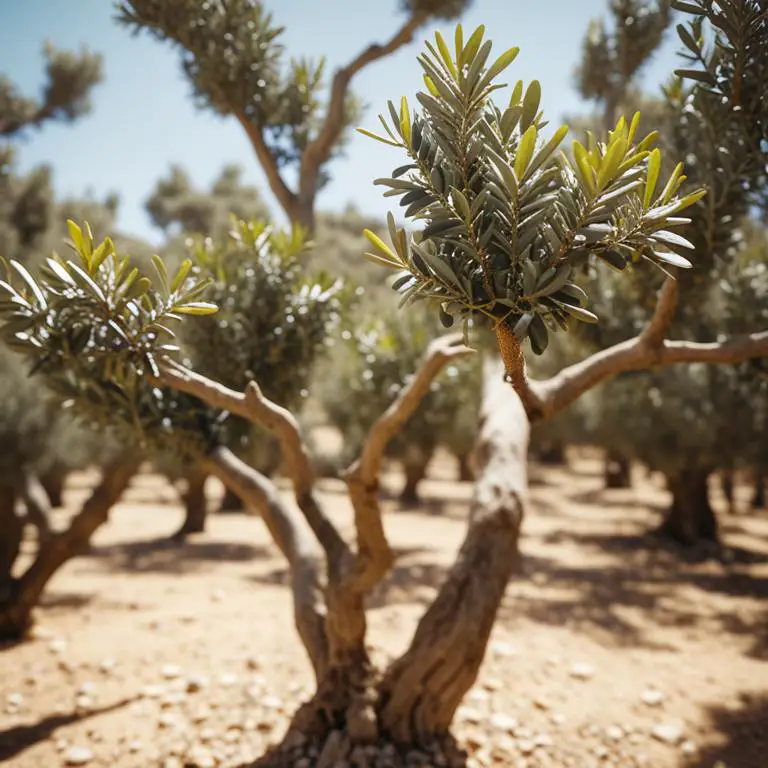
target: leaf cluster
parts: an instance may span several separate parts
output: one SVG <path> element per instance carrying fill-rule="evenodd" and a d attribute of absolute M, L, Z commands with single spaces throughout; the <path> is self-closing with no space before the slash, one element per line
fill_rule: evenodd
<path fill-rule="evenodd" d="M 402 296 L 401 306 L 424 298 L 437 302 L 446 327 L 457 317 L 485 316 L 513 328 L 518 340 L 529 338 L 535 354 L 546 350 L 549 331 L 567 330 L 572 319 L 596 323 L 597 317 L 586 308 L 588 296 L 574 281 L 574 269 L 595 258 L 618 270 L 643 259 L 663 269 L 667 266 L 690 267 L 690 262 L 677 252 L 692 246 L 672 230 L 689 222 L 678 214 L 704 196 L 703 189 L 681 196 L 682 163 L 665 179 L 661 177 L 661 152 L 652 148 L 657 135 L 637 137 L 638 113 L 629 124 L 622 117 L 603 143 L 591 136 L 586 145 L 574 140 L 570 156 L 558 149 L 569 129 L 562 125 L 549 139 L 542 139 L 545 124 L 540 108 L 540 83 L 516 83 L 503 110 L 490 97 L 504 85 L 495 82 L 519 52 L 513 47 L 491 61 L 491 43 L 480 26 L 465 43 L 462 28 L 457 26 L 453 51 L 438 32 L 419 58 L 427 90 L 416 95 L 422 110 L 412 111 L 404 96 L 398 109 L 389 102 L 390 122 L 380 115 L 385 136 L 359 129 L 373 138 L 406 151 L 408 162 L 375 183 L 388 187 L 385 196 L 399 197 L 405 218 L 425 225 L 409 235 L 388 216 L 392 248 L 373 233 L 366 233 L 376 250 L 367 257 L 398 273 L 393 286 Z"/>

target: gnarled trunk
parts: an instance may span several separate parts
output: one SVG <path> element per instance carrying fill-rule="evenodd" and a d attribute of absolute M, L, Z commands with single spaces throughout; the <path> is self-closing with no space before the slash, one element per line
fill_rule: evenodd
<path fill-rule="evenodd" d="M 186 488 L 182 496 L 185 508 L 185 518 L 180 528 L 173 534 L 172 539 L 177 540 L 182 540 L 189 534 L 204 532 L 207 513 L 207 499 L 205 487 L 208 476 L 208 473 L 198 467 L 194 467 L 188 471 L 185 477 Z"/>
<path fill-rule="evenodd" d="M 608 489 L 623 488 L 627 488 L 631 487 L 631 463 L 629 459 L 618 451 L 608 451 L 605 458 L 605 487 Z"/>
<path fill-rule="evenodd" d="M 0 640 L 16 639 L 22 637 L 31 622 L 32 611 L 38 603 L 44 589 L 51 577 L 70 559 L 80 554 L 87 546 L 93 533 L 107 520 L 110 509 L 120 498 L 138 468 L 138 464 L 123 462 L 106 467 L 100 482 L 65 531 L 53 535 L 46 541 L 40 544 L 36 557 L 27 570 L 17 579 L 12 582 L 12 587 L 4 599 L 0 600 Z"/>
<path fill-rule="evenodd" d="M 711 471 L 707 468 L 688 468 L 667 477 L 668 488 L 672 495 L 672 502 L 663 522 L 657 530 L 658 534 L 687 546 L 705 542 L 718 542 L 718 526 L 715 514 L 710 504 L 708 482 Z"/>
<path fill-rule="evenodd" d="M 466 537 L 455 563 L 429 609 L 423 614 L 407 652 L 379 674 L 372 666 L 363 646 L 358 641 L 364 632 L 364 613 L 334 604 L 332 587 L 327 592 L 327 628 L 330 635 L 350 640 L 340 646 L 350 652 L 336 659 L 332 644 L 327 672 L 321 677 L 317 695 L 299 712 L 284 743 L 257 764 L 261 766 L 288 766 L 307 758 L 312 765 L 375 765 L 375 757 L 365 761 L 365 742 L 378 738 L 378 746 L 395 743 L 402 753 L 399 757 L 392 752 L 391 766 L 413 765 L 407 755 L 409 749 L 420 749 L 422 763 L 450 766 L 464 765 L 464 758 L 453 745 L 449 732 L 456 710 L 476 680 L 483 661 L 489 637 L 508 582 L 518 563 L 518 539 L 527 498 L 528 417 L 513 390 L 503 381 L 501 368 L 496 363 L 487 367 L 481 427 L 473 458 L 477 478 Z M 359 617 L 361 623 L 342 628 L 333 625 L 342 615 Z M 373 722 L 352 722 L 355 713 L 367 714 Z M 297 732 L 310 739 L 295 739 Z"/>

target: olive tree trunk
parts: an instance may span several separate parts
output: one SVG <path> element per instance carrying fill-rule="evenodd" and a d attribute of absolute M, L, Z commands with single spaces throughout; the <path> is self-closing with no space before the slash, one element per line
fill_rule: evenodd
<path fill-rule="evenodd" d="M 402 462 L 405 481 L 400 496 L 400 502 L 406 506 L 417 506 L 420 499 L 418 489 L 421 482 L 426 476 L 428 466 L 431 459 L 430 454 L 415 446 L 407 446 Z"/>
<path fill-rule="evenodd" d="M 122 462 L 106 467 L 100 482 L 64 531 L 55 533 L 45 541 L 40 543 L 36 557 L 23 574 L 11 580 L 6 594 L 0 597 L 0 640 L 21 639 L 31 622 L 32 611 L 38 604 L 45 587 L 54 574 L 68 561 L 82 553 L 87 547 L 93 533 L 107 520 L 110 509 L 119 500 L 139 466 L 133 463 Z M 5 542 L 6 536 L 5 529 L 2 536 Z"/>
<path fill-rule="evenodd" d="M 768 505 L 766 502 L 766 486 L 768 479 L 767 473 L 763 467 L 756 467 L 754 474 L 754 491 L 752 499 L 752 507 L 755 509 L 765 509 Z"/>
<path fill-rule="evenodd" d="M 60 465 L 55 465 L 40 477 L 40 481 L 48 497 L 51 507 L 59 507 L 63 506 L 63 494 L 69 472 L 66 468 Z"/>
<path fill-rule="evenodd" d="M 608 489 L 623 488 L 627 488 L 631 487 L 631 462 L 627 457 L 616 451 L 609 451 L 605 458 L 605 487 Z"/>
<path fill-rule="evenodd" d="M 182 498 L 185 510 L 185 517 L 181 526 L 172 536 L 172 540 L 183 540 L 187 535 L 204 532 L 207 514 L 206 482 L 209 474 L 198 467 L 194 467 L 187 472 L 184 479 L 186 486 Z"/>
<path fill-rule="evenodd" d="M 13 577 L 12 570 L 21 548 L 23 532 L 23 523 L 16 511 L 16 490 L 12 485 L 4 484 L 0 486 L 0 604 L 7 599 L 11 592 L 13 584 Z"/>
<path fill-rule="evenodd" d="M 709 500 L 709 479 L 711 472 L 708 468 L 689 468 L 667 476 L 667 485 L 672 497 L 671 504 L 661 525 L 657 530 L 657 534 L 689 547 L 699 543 L 718 541 L 718 526 L 716 517 Z"/>

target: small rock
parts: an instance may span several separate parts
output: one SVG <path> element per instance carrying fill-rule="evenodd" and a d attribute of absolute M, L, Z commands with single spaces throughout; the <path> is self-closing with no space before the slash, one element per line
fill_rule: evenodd
<path fill-rule="evenodd" d="M 193 675 L 188 678 L 186 682 L 186 691 L 189 693 L 195 693 L 206 687 L 208 683 L 208 678 L 200 675 Z"/>
<path fill-rule="evenodd" d="M 698 750 L 696 743 L 690 740 L 685 740 L 681 745 L 681 750 L 683 754 L 687 756 L 691 756 L 695 754 Z"/>
<path fill-rule="evenodd" d="M 677 722 L 671 722 L 667 723 L 661 723 L 654 726 L 651 732 L 652 736 L 661 742 L 672 745 L 676 745 L 682 740 L 684 732 L 683 724 Z"/>
<path fill-rule="evenodd" d="M 500 657 L 510 657 L 516 655 L 517 651 L 514 647 L 507 643 L 499 641 L 495 641 L 490 644 L 490 648 L 491 652 Z"/>
<path fill-rule="evenodd" d="M 130 754 L 135 754 L 141 751 L 142 747 L 142 743 L 138 740 L 132 740 L 128 746 L 128 750 Z"/>
<path fill-rule="evenodd" d="M 283 707 L 283 700 L 275 695 L 268 695 L 264 696 L 261 702 L 263 707 L 268 709 L 281 710 Z"/>
<path fill-rule="evenodd" d="M 584 662 L 578 662 L 571 667 L 570 674 L 574 679 L 583 680 L 587 680 L 594 676 L 594 666 Z"/>
<path fill-rule="evenodd" d="M 63 737 L 60 737 L 55 740 L 54 744 L 56 751 L 60 752 L 64 752 L 68 746 L 69 742 L 67 738 Z"/>
<path fill-rule="evenodd" d="M 513 732 L 515 728 L 519 725 L 519 721 L 515 718 L 502 713 L 494 713 L 490 719 L 490 723 L 493 728 L 500 731 Z"/>
<path fill-rule="evenodd" d="M 58 638 L 54 638 L 49 642 L 48 647 L 51 653 L 55 655 L 60 655 L 67 649 L 67 644 L 65 640 Z"/>
<path fill-rule="evenodd" d="M 503 687 L 503 683 L 497 678 L 488 678 L 483 684 L 484 688 L 489 691 L 498 691 Z"/>
<path fill-rule="evenodd" d="M 205 748 L 197 747 L 188 754 L 185 760 L 185 768 L 189 765 L 189 768 L 215 768 L 216 764 L 216 761 L 211 752 Z"/>
<path fill-rule="evenodd" d="M 468 694 L 467 698 L 471 700 L 480 702 L 484 702 L 488 701 L 489 697 L 488 692 L 479 688 L 473 688 Z"/>
<path fill-rule="evenodd" d="M 69 766 L 78 766 L 85 765 L 94 759 L 94 754 L 90 748 L 75 746 L 68 750 L 65 755 L 65 764 Z"/>
<path fill-rule="evenodd" d="M 624 736 L 624 732 L 622 728 L 616 725 L 613 725 L 606 728 L 606 735 L 611 741 L 616 742 L 620 741 Z"/>
<path fill-rule="evenodd" d="M 480 724 L 483 719 L 482 713 L 472 707 L 460 706 L 457 712 L 458 719 L 465 721 L 472 724 Z"/>
<path fill-rule="evenodd" d="M 540 710 L 545 711 L 549 709 L 549 705 L 543 698 L 538 697 L 533 700 L 534 706 Z"/>
<path fill-rule="evenodd" d="M 52 636 L 52 632 L 44 627 L 43 626 L 33 625 L 31 629 L 28 634 L 29 638 L 35 640 L 39 640 L 50 639 Z"/>
<path fill-rule="evenodd" d="M 566 722 L 566 718 L 564 714 L 558 712 L 552 714 L 551 719 L 552 723 L 557 726 L 562 725 Z"/>
<path fill-rule="evenodd" d="M 260 669 L 261 665 L 258 659 L 250 655 L 246 660 L 246 668 L 251 671 L 256 671 Z"/>
<path fill-rule="evenodd" d="M 142 688 L 141 695 L 145 698 L 153 699 L 160 698 L 164 694 L 166 690 L 164 686 L 158 685 L 149 685 Z"/>
<path fill-rule="evenodd" d="M 641 694 L 640 699 L 645 705 L 653 707 L 659 706 L 665 701 L 665 696 L 663 692 L 656 689 L 651 688 L 644 690 Z"/>
<path fill-rule="evenodd" d="M 223 673 L 218 679 L 218 683 L 223 687 L 231 687 L 235 685 L 238 681 L 237 675 L 230 673 Z"/>
<path fill-rule="evenodd" d="M 608 749 L 605 745 L 599 745 L 594 748 L 593 752 L 596 757 L 601 760 L 607 759 L 610 753 Z"/>
<path fill-rule="evenodd" d="M 116 665 L 116 661 L 112 658 L 108 658 L 101 661 L 99 665 L 99 669 L 102 673 L 106 675 L 113 671 Z"/>
<path fill-rule="evenodd" d="M 177 678 L 181 676 L 181 668 L 176 665 L 169 664 L 162 667 L 161 671 L 161 675 L 164 679 L 168 680 L 172 680 Z"/>
<path fill-rule="evenodd" d="M 81 684 L 78 689 L 78 694 L 81 695 L 91 696 L 96 692 L 96 687 L 94 683 L 90 681 L 86 681 Z"/>
<path fill-rule="evenodd" d="M 80 710 L 88 711 L 93 709 L 94 705 L 94 701 L 90 696 L 81 694 L 76 697 L 75 702 L 76 708 Z"/>
<path fill-rule="evenodd" d="M 214 602 L 219 602 L 223 601 L 226 596 L 225 590 L 218 589 L 213 592 L 210 599 Z"/>
<path fill-rule="evenodd" d="M 554 741 L 551 736 L 551 735 L 545 732 L 542 732 L 537 734 L 534 738 L 534 742 L 535 746 L 544 748 L 548 748 L 554 746 Z"/>
<path fill-rule="evenodd" d="M 528 755 L 532 754 L 535 749 L 535 743 L 531 740 L 522 739 L 517 742 L 517 747 L 520 752 L 524 755 Z"/>
<path fill-rule="evenodd" d="M 19 708 L 23 705 L 24 701 L 23 695 L 18 692 L 13 692 L 8 694 L 6 700 L 8 708 L 14 710 Z"/>

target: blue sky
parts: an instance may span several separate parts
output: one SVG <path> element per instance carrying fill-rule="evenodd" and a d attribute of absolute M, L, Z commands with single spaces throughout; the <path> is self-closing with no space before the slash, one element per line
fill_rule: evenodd
<path fill-rule="evenodd" d="M 73 125 L 49 125 L 19 146 L 19 166 L 22 171 L 44 162 L 53 165 L 57 194 L 68 197 L 117 191 L 121 200 L 118 221 L 121 230 L 159 243 L 162 236 L 152 228 L 142 205 L 156 181 L 173 162 L 185 167 L 197 185 L 206 186 L 227 162 L 243 165 L 246 180 L 260 186 L 273 212 L 278 213 L 249 144 L 235 119 L 222 119 L 192 107 L 190 89 L 181 72 L 178 54 L 171 48 L 147 37 L 135 38 L 114 22 L 110 0 L 0 0 L 0 71 L 19 84 L 26 94 L 38 94 L 43 80 L 42 44 L 47 38 L 60 47 L 78 48 L 84 45 L 105 55 L 105 80 L 93 93 L 93 112 Z M 540 0 L 526 3 L 513 0 L 476 0 L 461 22 L 470 30 L 483 23 L 499 52 L 516 44 L 522 51 L 508 72 L 510 79 L 541 80 L 544 108 L 551 121 L 584 108 L 573 86 L 573 73 L 589 18 L 603 14 L 607 0 Z M 402 22 L 397 0 L 325 0 L 265 0 L 277 21 L 287 26 L 283 40 L 290 54 L 326 55 L 330 71 L 344 64 L 369 42 L 386 40 Z M 355 134 L 345 156 L 331 165 L 333 179 L 319 197 L 319 209 L 340 209 L 352 200 L 363 212 L 384 215 L 388 204 L 371 182 L 401 163 L 397 151 Z M 386 100 L 414 94 L 421 86 L 420 68 L 415 60 L 422 41 L 438 27 L 452 34 L 453 24 L 444 23 L 423 29 L 413 44 L 363 70 L 352 83 L 369 107 L 360 125 L 377 128 L 376 114 L 386 108 Z M 676 65 L 676 37 L 672 31 L 643 76 L 648 89 L 654 89 Z"/>

